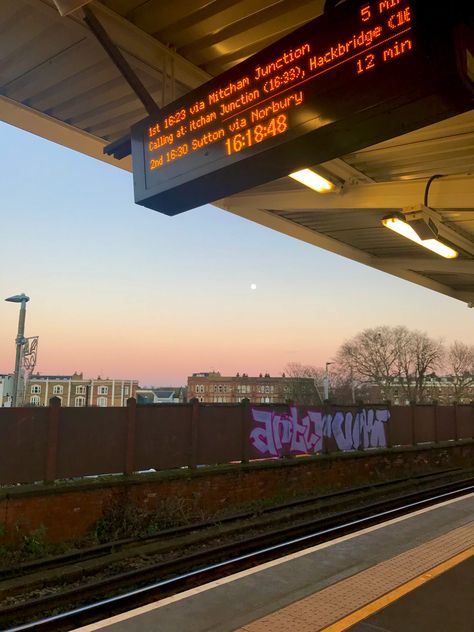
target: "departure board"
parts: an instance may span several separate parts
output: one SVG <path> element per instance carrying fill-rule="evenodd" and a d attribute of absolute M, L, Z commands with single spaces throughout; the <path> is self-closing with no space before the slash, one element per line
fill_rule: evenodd
<path fill-rule="evenodd" d="M 472 12 L 462 0 L 452 0 L 449 5 L 421 0 L 349 0 L 164 108 L 157 118 L 149 117 L 132 128 L 132 151 L 136 203 L 172 215 L 283 176 L 302 168 L 317 164 L 473 108 L 473 70 L 474 48 L 471 26 Z"/>

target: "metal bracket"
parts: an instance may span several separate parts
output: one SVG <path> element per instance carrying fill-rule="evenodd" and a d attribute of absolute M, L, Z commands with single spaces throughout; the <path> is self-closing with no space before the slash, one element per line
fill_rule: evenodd
<path fill-rule="evenodd" d="M 110 156 L 113 156 L 115 159 L 120 160 L 126 157 L 131 154 L 131 138 L 129 134 L 110 143 L 103 148 L 103 153 Z"/>
<path fill-rule="evenodd" d="M 160 108 L 136 74 L 119 49 L 110 38 L 108 34 L 89 6 L 83 7 L 84 16 L 84 20 L 119 71 L 142 103 L 149 115 L 154 116 L 158 115 Z M 103 148 L 104 154 L 111 155 L 118 159 L 124 158 L 131 153 L 131 141 L 129 135 L 113 142 Z"/>

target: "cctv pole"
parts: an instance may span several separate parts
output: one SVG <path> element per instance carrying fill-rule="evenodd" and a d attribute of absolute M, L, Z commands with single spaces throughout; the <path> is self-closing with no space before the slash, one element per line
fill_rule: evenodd
<path fill-rule="evenodd" d="M 20 303 L 20 310 L 17 335 L 15 342 L 16 344 L 16 350 L 15 365 L 12 395 L 12 406 L 16 407 L 18 404 L 18 394 L 20 377 L 22 350 L 22 348 L 25 342 L 24 333 L 26 313 L 26 304 L 29 300 L 29 297 L 24 294 L 22 294 L 5 299 L 6 301 Z"/>

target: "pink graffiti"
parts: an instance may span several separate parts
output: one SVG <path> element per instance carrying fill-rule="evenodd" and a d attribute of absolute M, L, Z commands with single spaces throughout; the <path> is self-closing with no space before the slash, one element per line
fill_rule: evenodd
<path fill-rule="evenodd" d="M 290 407 L 290 414 L 280 413 L 270 410 L 252 409 L 252 416 L 254 421 L 263 425 L 252 430 L 250 436 L 253 445 L 262 454 L 268 453 L 273 456 L 279 456 L 282 452 L 283 446 L 287 447 L 291 453 L 300 453 L 317 452 L 322 449 L 322 431 L 323 419 L 320 412 L 308 411 L 301 421 L 298 420 L 298 412 L 296 407 Z"/>
<path fill-rule="evenodd" d="M 355 413 L 348 411 L 338 411 L 333 414 L 324 414 L 320 411 L 312 410 L 307 410 L 303 418 L 299 420 L 297 407 L 290 407 L 289 414 L 268 410 L 251 408 L 252 418 L 256 425 L 250 433 L 251 442 L 258 452 L 280 457 L 283 453 L 304 454 L 320 452 L 323 448 L 323 436 L 334 438 L 339 450 L 352 450 L 361 447 L 386 447 L 386 441 L 384 424 L 390 419 L 390 412 L 386 409 L 365 409 Z"/>

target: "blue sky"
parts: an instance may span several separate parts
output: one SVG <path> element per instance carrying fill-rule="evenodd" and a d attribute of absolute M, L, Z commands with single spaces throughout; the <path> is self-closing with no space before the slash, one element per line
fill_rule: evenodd
<path fill-rule="evenodd" d="M 473 311 L 460 302 L 332 254 L 207 205 L 171 218 L 134 204 L 131 174 L 0 122 L 2 193 L 1 229 L 2 259 L 0 278 L 1 297 L 23 292 L 29 294 L 27 335 L 40 335 L 38 369 L 44 373 L 69 373 L 81 369 L 86 376 L 133 377 L 145 384 L 183 383 L 192 372 L 215 369 L 227 374 L 268 372 L 279 375 L 288 361 L 322 365 L 333 357 L 341 343 L 366 327 L 403 324 L 449 342 L 458 339 L 473 344 Z M 12 371 L 18 311 L 15 305 L 0 302 L 0 371 Z"/>

